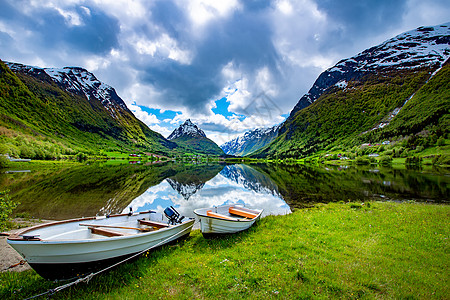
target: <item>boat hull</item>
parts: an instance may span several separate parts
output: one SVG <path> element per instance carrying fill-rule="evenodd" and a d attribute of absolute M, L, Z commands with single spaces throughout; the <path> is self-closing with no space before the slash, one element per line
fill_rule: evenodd
<path fill-rule="evenodd" d="M 133 261 L 139 257 L 140 252 L 132 253 L 111 258 L 86 262 L 70 263 L 29 263 L 30 267 L 34 269 L 40 276 L 48 280 L 75 279 L 106 268 L 131 257 L 136 256 L 131 261 Z M 185 239 L 190 235 L 188 233 L 168 243 L 169 244 Z M 156 249 L 154 247 L 151 251 Z"/>
<path fill-rule="evenodd" d="M 104 221 L 94 219 L 68 222 L 57 222 L 53 225 L 26 231 L 24 234 L 31 235 L 44 235 L 44 238 L 29 239 L 9 238 L 8 242 L 29 264 L 41 276 L 48 279 L 63 279 L 81 275 L 89 271 L 94 271 L 146 250 L 169 243 L 189 235 L 195 220 L 191 218 L 180 224 L 170 226 L 153 231 L 130 234 L 130 230 L 122 230 L 123 236 L 107 237 L 100 237 L 91 233 L 89 228 L 79 225 L 83 223 L 88 223 L 92 226 L 104 223 L 117 224 L 117 220 L 112 219 Z M 120 225 L 137 223 L 140 215 L 134 216 L 121 216 Z M 80 239 L 69 239 L 70 235 L 77 235 L 83 237 Z M 49 231 L 53 231 L 50 237 Z"/>
<path fill-rule="evenodd" d="M 262 210 L 258 212 L 257 216 L 252 219 L 239 219 L 233 218 L 232 220 L 228 220 L 206 215 L 206 209 L 201 209 L 199 210 L 195 210 L 194 212 L 200 220 L 200 226 L 203 236 L 207 238 L 217 236 L 236 233 L 246 230 L 252 226 L 260 217 L 262 213 Z M 226 214 L 229 208 L 234 206 L 224 206 L 218 207 L 213 209 L 220 214 Z"/>

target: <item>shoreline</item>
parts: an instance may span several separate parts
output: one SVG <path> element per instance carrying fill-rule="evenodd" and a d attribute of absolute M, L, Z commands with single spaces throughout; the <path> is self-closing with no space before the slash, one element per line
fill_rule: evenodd
<path fill-rule="evenodd" d="M 9 267 L 18 263 L 22 261 L 23 259 L 12 247 L 8 245 L 7 240 L 7 236 L 0 236 L 0 273 L 7 272 L 23 272 L 32 268 L 26 263 L 18 265 L 12 268 L 8 269 Z M 11 221 L 21 227 L 17 229 L 12 229 L 8 231 L 5 231 L 5 233 L 12 234 L 17 232 L 25 228 L 30 227 L 44 223 L 52 221 L 50 220 L 26 219 L 21 218 L 17 218 Z"/>

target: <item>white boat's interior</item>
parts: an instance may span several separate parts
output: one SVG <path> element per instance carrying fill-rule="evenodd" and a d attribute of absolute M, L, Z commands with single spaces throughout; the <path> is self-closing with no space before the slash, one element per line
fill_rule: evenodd
<path fill-rule="evenodd" d="M 251 221 L 256 218 L 258 218 L 262 211 L 258 209 L 252 209 L 246 208 L 242 206 L 236 205 L 223 205 L 225 206 L 220 206 L 209 208 L 201 208 L 194 211 L 198 216 L 219 218 L 220 219 L 224 219 L 234 221 Z"/>
<path fill-rule="evenodd" d="M 141 234 L 165 229 L 174 225 L 167 225 L 167 220 L 164 221 L 161 214 L 145 212 L 147 213 L 135 213 L 131 215 L 126 214 L 107 217 L 104 216 L 100 217 L 85 218 L 56 222 L 44 224 L 26 229 L 18 233 L 17 237 L 11 237 L 11 239 L 25 239 L 47 241 L 73 240 L 77 241 L 81 240 L 104 239 Z"/>

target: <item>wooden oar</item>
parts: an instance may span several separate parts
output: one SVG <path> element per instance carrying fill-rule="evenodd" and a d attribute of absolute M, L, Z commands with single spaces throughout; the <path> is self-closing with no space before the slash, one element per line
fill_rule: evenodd
<path fill-rule="evenodd" d="M 128 229 L 142 231 L 151 231 L 151 229 L 149 228 L 145 228 L 127 227 L 121 226 L 107 225 L 103 225 L 85 224 L 79 224 L 79 226 L 99 227 L 112 228 L 124 229 Z"/>

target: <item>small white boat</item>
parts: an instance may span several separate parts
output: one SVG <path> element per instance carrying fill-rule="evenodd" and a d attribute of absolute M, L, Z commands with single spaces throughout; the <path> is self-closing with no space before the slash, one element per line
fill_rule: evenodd
<path fill-rule="evenodd" d="M 194 210 L 194 213 L 198 216 L 202 233 L 204 237 L 208 237 L 216 235 L 234 233 L 248 229 L 259 219 L 264 209 L 250 209 L 237 205 L 226 205 L 210 208 L 202 208 Z"/>
<path fill-rule="evenodd" d="M 160 246 L 189 235 L 195 220 L 180 218 L 179 214 L 175 212 L 169 216 L 166 212 L 169 208 L 164 212 L 170 221 L 162 222 L 163 216 L 152 211 L 99 217 L 84 218 L 53 222 L 28 228 L 8 237 L 7 241 L 28 263 L 38 274 L 47 279 L 60 279 L 71 278 L 104 268 L 124 259 L 151 248 Z"/>

